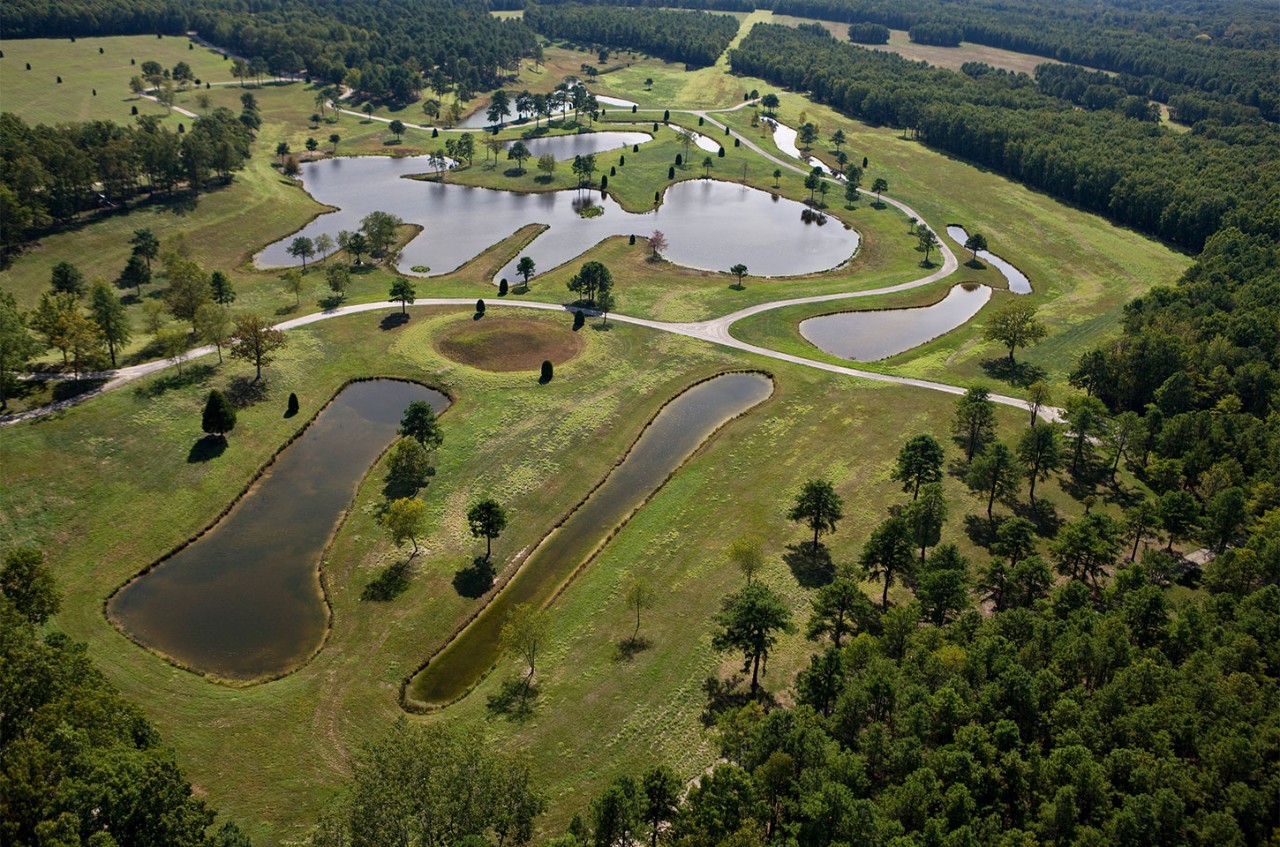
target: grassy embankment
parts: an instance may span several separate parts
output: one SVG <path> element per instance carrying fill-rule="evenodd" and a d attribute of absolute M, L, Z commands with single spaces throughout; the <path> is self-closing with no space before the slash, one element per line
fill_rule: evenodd
<path fill-rule="evenodd" d="M 524 725 L 490 717 L 484 702 L 507 674 L 496 674 L 442 719 L 474 727 L 490 740 L 528 750 L 560 823 L 620 764 L 669 759 L 688 775 L 708 764 L 712 749 L 698 722 L 703 677 L 734 663 L 709 651 L 710 615 L 741 579 L 724 565 L 723 546 L 748 529 L 766 538 L 769 576 L 802 614 L 808 594 L 780 559 L 805 533 L 782 520 L 789 492 L 808 475 L 835 479 L 850 512 L 830 545 L 836 561 L 850 561 L 888 503 L 902 499 L 887 473 L 903 432 L 945 430 L 952 398 L 908 389 L 878 386 L 716 350 L 690 341 L 631 327 L 579 331 L 586 350 L 542 387 L 530 371 L 494 374 L 455 364 L 435 353 L 432 339 L 471 322 L 470 313 L 422 310 L 401 330 L 380 331 L 376 313 L 335 320 L 293 333 L 289 349 L 268 371 L 271 399 L 243 411 L 229 450 L 211 463 L 188 463 L 204 393 L 247 369 L 234 363 L 208 373 L 195 363 L 102 398 L 46 421 L 5 431 L 6 481 L 2 546 L 31 542 L 46 549 L 67 597 L 58 625 L 89 646 L 114 683 L 149 711 L 202 793 L 261 837 L 276 841 L 301 834 L 345 772 L 350 750 L 395 718 L 397 685 L 475 606 L 455 589 L 454 578 L 481 549 L 465 530 L 467 503 L 488 492 L 512 509 L 512 526 L 495 547 L 499 571 L 539 538 L 623 452 L 658 406 L 691 382 L 716 370 L 763 365 L 777 374 L 777 396 L 726 430 L 633 519 L 553 608 L 554 636 L 541 679 L 542 698 L 535 717 Z M 204 681 L 134 646 L 104 620 L 100 603 L 126 578 L 215 516 L 253 470 L 300 424 L 282 417 L 284 394 L 297 390 L 305 414 L 319 407 L 345 378 L 369 375 L 408 376 L 448 389 L 458 400 L 444 418 L 445 444 L 437 456 L 438 472 L 423 493 L 430 510 L 426 552 L 417 558 L 409 590 L 388 604 L 360 600 L 365 585 L 406 554 L 387 543 L 373 519 L 384 492 L 380 467 L 365 480 L 324 564 L 335 627 L 319 656 L 295 674 L 262 686 L 235 690 Z M 614 642 L 630 631 L 620 597 L 627 579 L 640 573 L 664 588 L 643 629 L 656 646 L 627 664 L 614 660 Z M 791 637 L 771 662 L 770 687 L 779 691 L 803 662 L 809 647 Z M 944 536 L 973 550 L 960 527 L 961 502 L 977 510 L 954 478 L 948 480 L 955 515 Z M 1025 425 L 1022 413 L 1006 409 L 1001 418 L 1008 434 Z M 566 316 L 534 316 L 529 319 L 570 332 Z M 1069 508 L 1053 486 L 1045 492 Z"/>
<path fill-rule="evenodd" d="M 47 549 L 68 598 L 57 624 L 89 646 L 110 677 L 155 720 L 202 794 L 271 844 L 300 836 L 346 771 L 350 749 L 394 720 L 397 685 L 472 608 L 453 586 L 454 576 L 481 548 L 465 531 L 466 503 L 487 491 L 510 505 L 514 521 L 494 552 L 502 567 L 533 542 L 613 463 L 660 404 L 698 377 L 729 367 L 766 366 L 777 378 L 775 398 L 728 428 L 676 476 L 614 539 L 553 607 L 554 631 L 534 719 L 522 724 L 491 718 L 484 704 L 507 674 L 494 674 L 472 696 L 433 719 L 474 727 L 487 741 L 527 750 L 553 807 L 547 825 L 558 826 L 615 772 L 666 759 L 691 776 L 715 754 L 698 721 L 705 675 L 731 673 L 736 662 L 709 651 L 710 617 L 741 578 L 724 564 L 723 546 L 746 530 L 764 536 L 770 563 L 765 578 L 784 592 L 801 618 L 809 594 L 781 558 L 805 533 L 782 519 L 790 492 L 807 476 L 828 475 L 847 500 L 847 516 L 829 545 L 836 562 L 851 561 L 888 504 L 904 499 L 888 476 L 897 447 L 912 432 L 946 433 L 953 400 L 945 395 L 866 383 L 725 351 L 633 327 L 580 331 L 586 350 L 542 388 L 528 371 L 496 375 L 452 363 L 435 353 L 432 340 L 470 322 L 470 313 L 419 310 L 403 329 L 379 332 L 375 314 L 333 320 L 292 334 L 290 348 L 269 371 L 272 399 L 244 411 L 228 452 L 211 464 L 187 463 L 203 394 L 245 366 L 207 373 L 187 364 L 182 380 L 171 371 L 43 422 L 3 431 L 6 477 L 0 544 L 35 543 Z M 230 690 L 176 669 L 128 642 L 102 617 L 101 602 L 122 581 L 217 514 L 253 471 L 300 423 L 281 418 L 285 393 L 298 391 L 306 417 L 348 377 L 406 375 L 446 388 L 458 398 L 447 415 L 438 473 L 424 493 L 431 512 L 428 551 L 417 559 L 409 590 L 388 605 L 360 601 L 362 588 L 399 558 L 373 522 L 383 489 L 379 467 L 364 481 L 324 564 L 336 627 L 321 654 L 299 672 L 268 685 Z M 1070 298 L 1081 288 L 1108 293 L 1103 274 L 1120 272 L 1122 250 L 1149 242 L 1120 231 L 1114 244 L 1074 241 L 1054 229 L 1053 254 L 1039 267 L 1027 231 L 1050 224 L 1059 205 L 884 133 L 848 123 L 861 134 L 851 145 L 884 166 L 892 191 L 940 225 L 954 219 L 995 236 L 992 248 L 1037 277 L 1069 263 L 1092 267 L 1085 283 L 1063 279 L 1036 296 Z M 305 140 L 310 95 L 293 86 L 262 90 L 264 122 L 256 164 L 225 193 L 204 196 L 185 222 L 196 258 L 238 266 L 278 227 L 291 232 L 316 209 L 297 188 L 281 184 L 267 162 L 281 134 Z M 612 242 L 595 254 L 615 263 L 627 312 L 626 278 L 652 277 L 654 308 L 704 309 L 679 302 L 690 275 L 643 262 L 643 250 Z M 642 629 L 655 645 L 628 663 L 616 661 L 615 641 L 631 633 L 622 595 L 628 579 L 639 573 L 663 588 Z M 770 662 L 769 689 L 783 691 L 812 648 L 791 636 Z M 960 516 L 982 507 L 948 476 L 953 516 L 943 535 L 974 554 Z M 240 269 L 242 301 L 286 303 L 273 276 Z M 1127 260 L 1130 287 L 1181 260 L 1155 247 Z M 39 257 L 45 280 L 54 256 L 91 255 L 84 242 L 57 235 L 14 269 Z M 420 287 L 420 292 L 476 285 L 501 262 L 498 248 L 465 275 Z M 206 215 L 239 196 L 260 198 L 258 219 Z M 883 238 L 907 237 L 905 219 L 863 206 L 855 214 L 886 221 Z M 368 150 L 386 128 L 372 125 L 362 137 L 345 116 L 336 129 Z M 1002 436 L 1010 441 L 1026 422 L 1021 411 L 1001 410 Z M 1079 511 L 1055 484 L 1041 488 L 1065 516 Z M 566 316 L 537 316 L 529 319 L 568 330 Z M 130 223 L 99 244 L 123 242 L 136 224 Z M 1081 328 L 1080 339 L 1109 326 L 1097 319 Z M 80 238 L 94 238 L 110 221 L 82 229 Z M 720 297 L 724 279 L 699 283 Z M 800 100 L 788 96 L 783 117 L 794 115 Z M 973 207 L 951 205 L 971 191 Z M 896 256 L 884 272 L 907 270 Z M 272 201 L 290 204 L 278 219 Z"/>

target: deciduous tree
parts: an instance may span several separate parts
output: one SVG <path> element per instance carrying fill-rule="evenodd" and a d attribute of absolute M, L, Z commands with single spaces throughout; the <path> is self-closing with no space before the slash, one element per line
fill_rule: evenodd
<path fill-rule="evenodd" d="M 1036 307 L 1021 296 L 1009 301 L 991 316 L 984 330 L 984 337 L 988 340 L 997 341 L 1007 347 L 1010 365 L 1014 363 L 1015 348 L 1029 346 L 1047 335 L 1047 328 L 1036 316 Z"/>
<path fill-rule="evenodd" d="M 235 318 L 234 338 L 230 351 L 231 357 L 253 363 L 256 370 L 255 380 L 260 380 L 262 368 L 273 361 L 274 353 L 283 347 L 287 341 L 285 333 L 272 327 L 268 320 L 256 313 L 244 313 Z"/>
<path fill-rule="evenodd" d="M 413 549 L 410 558 L 418 553 L 417 538 L 422 535 L 425 527 L 427 512 L 425 503 L 417 498 L 399 498 L 389 503 L 379 520 L 382 525 L 397 546 L 408 540 L 412 542 Z"/>

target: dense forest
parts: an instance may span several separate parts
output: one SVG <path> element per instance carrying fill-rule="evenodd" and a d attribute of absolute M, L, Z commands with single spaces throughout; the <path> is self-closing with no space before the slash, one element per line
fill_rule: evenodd
<path fill-rule="evenodd" d="M 1162 102 L 1186 93 L 1254 109 L 1270 120 L 1280 119 L 1280 61 L 1274 49 L 1280 44 L 1280 25 L 1269 3 L 1195 4 L 1109 4 L 1104 8 L 1084 2 L 1018 4 L 1016 8 L 995 0 L 756 0 L 649 0 L 608 5 L 651 5 L 734 11 L 767 8 L 781 14 L 851 23 L 868 23 L 909 30 L 913 40 L 931 44 L 954 45 L 966 41 L 1084 65 L 1137 78 L 1126 86 Z"/>
<path fill-rule="evenodd" d="M 0 575 L 0 844 L 15 845 L 114 847 L 249 847 L 249 841 L 232 822 L 211 831 L 215 813 L 192 795 L 191 788 L 168 749 L 137 706 L 122 699 L 87 657 L 85 648 L 56 631 L 42 631 L 45 621 L 59 609 L 60 598 L 39 550 L 21 548 L 7 553 Z"/>
<path fill-rule="evenodd" d="M 226 108 L 218 108 L 193 123 L 190 129 L 180 133 L 168 131 L 155 117 L 139 116 L 136 126 L 122 126 L 106 121 L 31 127 L 13 113 L 0 113 L 0 215 L 4 220 L 4 247 L 11 250 L 53 224 L 70 222 L 81 212 L 96 209 L 111 209 L 143 192 L 171 192 L 181 184 L 198 191 L 214 180 L 225 184 L 248 160 L 255 114 L 250 108 L 239 117 Z"/>
<path fill-rule="evenodd" d="M 454 85 L 469 99 L 470 93 L 496 87 L 522 57 L 536 55 L 537 39 L 520 21 L 501 21 L 488 14 L 488 5 L 478 0 L 268 0 L 264 2 L 171 0 L 163 3 L 98 0 L 52 4 L 18 1 L 0 6 L 0 27 L 8 37 L 35 37 L 148 33 L 183 34 L 192 29 L 219 47 L 266 64 L 272 73 L 297 73 L 300 69 L 325 82 L 346 84 L 369 96 L 390 101 L 412 100 L 428 84 L 443 91 Z"/>
<path fill-rule="evenodd" d="M 815 30 L 758 24 L 729 56 L 734 69 L 799 91 L 867 122 L 913 129 L 926 144 L 991 168 L 1062 199 L 1196 251 L 1226 222 L 1256 233 L 1275 232 L 1280 219 L 1280 138 L 1275 127 L 1257 120 L 1229 127 L 1211 119 L 1198 124 L 1192 133 L 1178 134 L 1150 124 L 1145 102 L 1126 95 L 1100 111 L 1075 110 L 1069 102 L 1041 93 L 1031 78 L 972 64 L 966 75 L 843 43 Z"/>
<path fill-rule="evenodd" d="M 547 37 L 594 45 L 638 50 L 665 60 L 700 67 L 712 65 L 738 32 L 739 22 L 731 16 L 692 11 L 633 9 L 622 15 L 610 8 L 591 6 L 531 6 L 526 10 L 525 23 Z"/>

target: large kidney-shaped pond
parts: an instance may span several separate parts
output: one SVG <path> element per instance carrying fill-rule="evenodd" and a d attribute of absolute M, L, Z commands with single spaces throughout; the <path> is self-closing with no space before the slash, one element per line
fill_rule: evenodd
<path fill-rule="evenodd" d="M 441 412 L 450 402 L 443 394 L 418 384 L 384 379 L 354 383 L 340 392 L 303 433 L 274 460 L 263 477 L 209 532 L 116 593 L 108 602 L 109 616 L 136 640 L 193 669 L 227 679 L 252 680 L 287 672 L 315 652 L 323 641 L 328 616 L 318 577 L 319 560 L 334 528 L 350 504 L 357 484 L 394 436 L 406 405 L 423 399 Z"/>
<path fill-rule="evenodd" d="M 321 216 L 299 232 L 267 247 L 256 259 L 261 266 L 276 267 L 296 264 L 286 249 L 296 235 L 311 237 L 359 229 L 361 218 L 373 211 L 388 211 L 424 229 L 404 247 L 398 261 L 402 272 L 417 265 L 430 268 L 429 276 L 451 272 L 526 225 L 537 223 L 550 227 L 524 250 L 542 273 L 573 259 L 606 237 L 632 234 L 645 238 L 654 230 L 662 230 L 670 244 L 663 256 L 678 265 L 721 272 L 743 262 L 754 276 L 789 276 L 831 269 L 850 259 L 858 247 L 858 234 L 831 217 L 817 223 L 802 204 L 737 184 L 708 180 L 687 180 L 669 186 L 659 209 L 640 214 L 629 213 L 599 192 L 566 191 L 521 193 L 403 178 L 432 170 L 427 158 L 354 157 L 329 159 L 301 166 L 304 185 L 316 200 L 340 209 Z M 539 140 L 544 152 L 554 151 L 558 157 L 580 155 L 582 141 L 608 133 Z M 603 214 L 585 219 L 579 212 L 586 201 L 603 207 Z M 516 279 L 514 260 L 494 277 Z M 626 168 L 619 169 L 614 180 L 626 180 Z"/>

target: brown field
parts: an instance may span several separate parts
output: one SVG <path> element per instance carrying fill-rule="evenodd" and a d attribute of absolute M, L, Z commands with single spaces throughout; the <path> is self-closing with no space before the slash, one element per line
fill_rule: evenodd
<path fill-rule="evenodd" d="M 528 319 L 483 317 L 472 322 L 455 324 L 436 341 L 436 349 L 446 358 L 465 365 L 493 372 L 535 371 L 544 360 L 550 360 L 558 366 L 577 357 L 584 348 L 583 338 L 566 326 Z"/>

